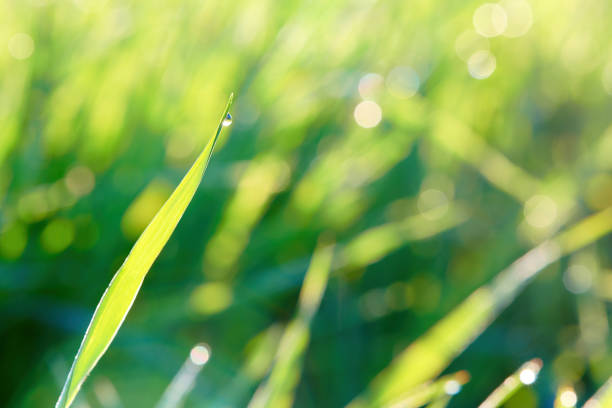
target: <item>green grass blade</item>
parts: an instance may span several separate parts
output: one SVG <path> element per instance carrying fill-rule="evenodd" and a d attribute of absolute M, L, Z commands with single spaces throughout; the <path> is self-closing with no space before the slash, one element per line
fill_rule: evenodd
<path fill-rule="evenodd" d="M 557 392 L 554 403 L 553 408 L 561 408 L 576 407 L 577 400 L 578 398 L 574 388 L 570 385 L 565 385 L 558 387 Z"/>
<path fill-rule="evenodd" d="M 524 386 L 532 384 L 536 379 L 539 372 L 542 366 L 542 361 L 539 359 L 533 359 L 524 364 L 512 375 L 508 377 L 481 403 L 478 408 L 495 408 L 499 407 L 509 399 L 520 389 Z"/>
<path fill-rule="evenodd" d="M 455 227 L 467 220 L 469 215 L 465 207 L 458 203 L 451 203 L 446 214 L 438 219 L 428 219 L 420 215 L 414 215 L 397 222 L 391 222 L 371 228 L 363 232 L 344 246 L 339 252 L 338 267 L 349 269 L 361 268 L 378 261 L 403 245 L 410 241 L 424 240 Z"/>
<path fill-rule="evenodd" d="M 560 258 L 593 242 L 612 230 L 612 206 L 586 218 L 549 241 L 544 242 L 526 253 L 505 269 L 498 273 L 491 283 L 481 286 L 408 347 L 382 371 L 373 380 L 367 390 L 350 404 L 351 408 L 385 404 L 408 390 L 434 378 L 442 372 L 474 339 L 480 335 L 506 306 L 511 303 L 526 284 L 540 271 Z"/>
<path fill-rule="evenodd" d="M 177 408 L 183 405 L 184 400 L 194 387 L 198 375 L 204 366 L 209 361 L 210 355 L 210 348 L 205 344 L 201 343 L 194 346 L 183 364 L 170 383 L 165 390 L 155 408 Z"/>
<path fill-rule="evenodd" d="M 612 407 L 612 377 L 610 377 L 598 390 L 589 400 L 587 400 L 583 407 L 586 408 L 603 408 Z"/>
<path fill-rule="evenodd" d="M 248 341 L 245 346 L 246 358 L 243 364 L 237 372 L 232 377 L 232 381 L 226 382 L 209 405 L 212 408 L 219 408 L 228 407 L 245 406 L 247 398 L 252 397 L 252 391 L 266 376 L 270 372 L 283 332 L 283 328 L 278 324 L 274 324 L 258 334 L 255 337 Z"/>
<path fill-rule="evenodd" d="M 314 252 L 310 266 L 305 276 L 299 299 L 297 314 L 287 327 L 281 338 L 275 362 L 267 381 L 259 387 L 248 406 L 254 408 L 274 407 L 280 408 L 293 406 L 294 392 L 301 374 L 302 360 L 310 339 L 310 324 L 319 306 L 328 282 L 333 256 L 333 245 L 321 239 L 318 247 Z"/>
<path fill-rule="evenodd" d="M 427 407 L 425 408 L 446 408 L 448 405 L 452 396 L 450 395 L 443 395 L 443 396 L 427 405 Z"/>
<path fill-rule="evenodd" d="M 233 93 L 229 99 L 215 134 L 208 143 L 178 186 L 161 208 L 136 242 L 122 265 L 116 273 L 101 299 L 96 309 L 80 346 L 55 408 L 62 408 L 70 406 L 87 376 L 107 349 L 118 331 L 134 301 L 148 271 L 170 237 L 194 195 L 204 174 L 220 132 L 233 100 Z"/>
<path fill-rule="evenodd" d="M 419 408 L 429 403 L 431 405 L 442 405 L 450 399 L 454 395 L 458 393 L 465 384 L 469 381 L 470 377 L 469 373 L 465 371 L 461 371 L 441 377 L 435 381 L 429 381 L 416 387 L 412 387 L 409 391 L 394 401 L 386 405 L 384 408 Z"/>

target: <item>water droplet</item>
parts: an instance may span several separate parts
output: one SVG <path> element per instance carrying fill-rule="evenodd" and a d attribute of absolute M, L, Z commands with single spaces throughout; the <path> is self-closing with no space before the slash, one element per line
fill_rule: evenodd
<path fill-rule="evenodd" d="M 528 385 L 532 384 L 536 381 L 537 377 L 537 375 L 535 371 L 530 368 L 526 368 L 520 372 L 519 377 L 520 380 L 523 384 Z"/>
<path fill-rule="evenodd" d="M 223 119 L 222 125 L 225 127 L 230 126 L 232 123 L 232 117 L 230 113 L 229 112 L 224 120 Z"/>
<path fill-rule="evenodd" d="M 211 354 L 210 348 L 207 344 L 201 343 L 193 347 L 190 353 L 190 358 L 193 363 L 198 366 L 201 366 L 207 363 Z"/>
<path fill-rule="evenodd" d="M 382 118 L 382 111 L 379 105 L 372 101 L 363 101 L 357 105 L 354 111 L 354 117 L 358 125 L 364 128 L 372 128 L 378 125 Z"/>
<path fill-rule="evenodd" d="M 447 395 L 455 395 L 460 392 L 461 388 L 461 383 L 460 383 L 456 380 L 448 380 L 444 385 L 444 391 L 445 391 Z"/>

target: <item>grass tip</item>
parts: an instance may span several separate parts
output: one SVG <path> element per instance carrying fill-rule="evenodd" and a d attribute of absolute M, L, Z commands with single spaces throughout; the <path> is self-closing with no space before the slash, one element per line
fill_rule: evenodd
<path fill-rule="evenodd" d="M 542 359 L 538 358 L 535 358 L 529 361 L 529 363 L 533 365 L 533 366 L 538 368 L 538 370 L 542 368 L 543 367 L 543 363 Z"/>

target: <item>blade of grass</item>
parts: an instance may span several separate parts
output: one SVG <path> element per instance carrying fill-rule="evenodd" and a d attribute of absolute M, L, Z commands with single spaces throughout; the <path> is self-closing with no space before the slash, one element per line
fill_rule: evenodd
<path fill-rule="evenodd" d="M 542 183 L 513 163 L 500 153 L 488 145 L 465 124 L 450 113 L 438 111 L 433 116 L 434 127 L 432 132 L 433 140 L 439 145 L 473 166 L 494 186 L 519 200 L 523 203 L 542 189 Z"/>
<path fill-rule="evenodd" d="M 554 408 L 568 408 L 575 407 L 577 402 L 577 396 L 575 390 L 572 386 L 567 385 L 558 387 L 557 393 L 554 404 Z"/>
<path fill-rule="evenodd" d="M 443 408 L 447 407 L 453 395 L 449 395 L 445 394 L 436 400 L 432 401 L 431 403 L 427 405 L 427 408 Z"/>
<path fill-rule="evenodd" d="M 612 377 L 610 377 L 597 391 L 589 400 L 587 400 L 583 407 L 586 408 L 603 408 L 612 407 Z"/>
<path fill-rule="evenodd" d="M 233 93 L 229 98 L 215 134 L 210 140 L 183 179 L 138 239 L 122 265 L 116 273 L 101 299 L 96 309 L 83 339 L 55 408 L 62 408 L 70 406 L 84 381 L 111 343 L 132 305 L 148 271 L 170 237 L 194 195 L 199 185 L 207 166 L 233 100 Z"/>
<path fill-rule="evenodd" d="M 535 381 L 542 366 L 542 361 L 539 359 L 534 359 L 525 363 L 512 375 L 506 378 L 503 383 L 496 388 L 479 406 L 479 408 L 497 408 L 503 404 L 523 386 L 531 384 Z"/>
<path fill-rule="evenodd" d="M 338 243 L 330 278 L 344 274 L 355 269 L 364 267 L 383 258 L 407 243 L 427 239 L 445 232 L 466 221 L 469 217 L 469 213 L 463 203 L 449 203 L 449 211 L 439 219 L 429 220 L 419 214 L 409 216 L 399 221 L 395 221 L 372 227 L 360 233 L 354 238 L 343 244 Z M 298 287 L 302 280 L 303 270 L 308 262 L 308 258 L 304 257 L 281 266 L 259 272 L 257 276 L 236 293 L 231 307 L 248 302 L 254 297 L 263 297 Z"/>
<path fill-rule="evenodd" d="M 517 295 L 533 276 L 559 258 L 595 241 L 612 229 L 612 206 L 602 211 L 588 217 L 560 234 L 556 238 L 546 241 L 529 251 L 497 275 L 491 283 L 480 287 L 407 348 L 382 371 L 374 379 L 366 391 L 351 403 L 352 408 L 366 406 L 383 405 L 402 393 L 439 375 L 457 355 L 461 353 L 496 317 Z"/>
<path fill-rule="evenodd" d="M 431 220 L 421 215 L 414 215 L 397 222 L 391 222 L 368 229 L 346 244 L 340 251 L 336 268 L 353 269 L 363 267 L 373 263 L 381 259 L 408 242 L 426 239 L 448 230 L 466 221 L 469 215 L 464 206 L 459 203 L 451 203 L 446 214 L 438 219 Z"/>
<path fill-rule="evenodd" d="M 183 401 L 193 388 L 197 377 L 204 366 L 209 360 L 210 356 L 210 348 L 205 344 L 197 344 L 191 350 L 189 355 L 162 395 L 155 408 L 176 408 L 181 406 Z"/>
<path fill-rule="evenodd" d="M 119 395 L 115 387 L 111 381 L 105 377 L 97 378 L 93 385 L 93 390 L 99 404 L 103 408 L 124 408 L 122 403 Z"/>
<path fill-rule="evenodd" d="M 297 314 L 287 327 L 281 338 L 275 363 L 266 382 L 259 387 L 249 404 L 249 408 L 272 407 L 289 407 L 293 405 L 294 392 L 301 373 L 302 359 L 308 345 L 310 337 L 310 324 L 319 306 L 326 287 L 330 272 L 333 255 L 333 246 L 323 238 L 319 241 L 319 247 L 314 252 L 310 266 L 306 274 L 299 299 Z"/>
<path fill-rule="evenodd" d="M 465 371 L 460 371 L 455 373 L 444 376 L 434 381 L 429 381 L 421 385 L 414 387 L 395 401 L 387 405 L 385 408 L 417 408 L 429 403 L 433 404 L 438 401 L 454 395 L 458 393 L 463 385 L 470 379 L 470 375 Z"/>
<path fill-rule="evenodd" d="M 226 383 L 208 407 L 219 408 L 239 406 L 243 406 L 247 403 L 252 391 L 269 372 L 273 364 L 275 356 L 282 334 L 282 328 L 279 324 L 275 324 L 258 334 L 246 344 L 245 350 L 247 354 L 244 364 L 232 376 L 232 380 Z"/>

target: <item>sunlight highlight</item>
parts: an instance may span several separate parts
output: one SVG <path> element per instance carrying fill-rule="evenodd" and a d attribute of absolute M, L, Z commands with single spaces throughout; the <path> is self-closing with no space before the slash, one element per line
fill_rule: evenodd
<path fill-rule="evenodd" d="M 363 101 L 357 105 L 354 111 L 354 117 L 356 122 L 360 127 L 367 128 L 372 128 L 377 126 L 380 122 L 382 118 L 382 111 L 379 105 L 372 101 Z"/>
<path fill-rule="evenodd" d="M 193 347 L 190 352 L 190 358 L 193 363 L 198 366 L 201 366 L 207 363 L 211 355 L 209 346 L 203 343 L 202 343 Z"/>
<path fill-rule="evenodd" d="M 524 214 L 526 222 L 530 225 L 536 228 L 546 228 L 551 226 L 556 221 L 558 212 L 556 203 L 548 196 L 544 195 L 535 195 L 526 202 L 524 206 Z"/>
<path fill-rule="evenodd" d="M 34 50 L 34 42 L 31 36 L 27 34 L 23 33 L 17 33 L 10 38 L 8 42 L 8 48 L 10 55 L 14 58 L 18 60 L 24 60 L 28 58 L 33 54 Z"/>
<path fill-rule="evenodd" d="M 561 392 L 561 393 L 559 397 L 559 401 L 563 407 L 569 407 L 567 408 L 575 407 L 578 400 L 575 392 L 573 389 L 569 388 Z"/>
<path fill-rule="evenodd" d="M 507 26 L 503 33 L 504 36 L 512 38 L 523 36 L 529 31 L 533 23 L 533 15 L 531 7 L 527 1 L 523 0 L 503 0 L 499 3 L 503 8 L 507 17 Z"/>
<path fill-rule="evenodd" d="M 380 74 L 374 73 L 368 73 L 361 78 L 358 85 L 358 89 L 359 93 L 362 98 L 367 99 L 371 98 L 381 89 L 384 79 Z"/>
<path fill-rule="evenodd" d="M 476 79 L 485 79 L 492 75 L 496 68 L 496 60 L 494 56 L 488 51 L 482 50 L 478 51 L 471 55 L 467 62 L 468 70 L 471 76 Z"/>
<path fill-rule="evenodd" d="M 506 30 L 508 22 L 506 11 L 503 7 L 498 4 L 492 3 L 485 3 L 476 10 L 473 15 L 473 24 L 476 32 L 485 37 L 494 37 L 500 35 Z"/>
<path fill-rule="evenodd" d="M 386 78 L 386 86 L 390 93 L 396 97 L 405 99 L 413 96 L 419 91 L 420 81 L 418 74 L 410 67 L 406 66 L 398 66 L 389 72 Z"/>

